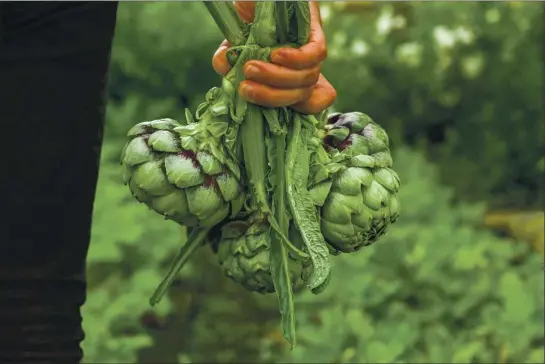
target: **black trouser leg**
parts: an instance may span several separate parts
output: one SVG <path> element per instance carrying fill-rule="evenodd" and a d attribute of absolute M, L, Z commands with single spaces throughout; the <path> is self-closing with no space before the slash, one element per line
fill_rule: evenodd
<path fill-rule="evenodd" d="M 80 342 L 82 338 L 80 308 L 85 299 L 85 260 L 89 242 L 92 210 L 98 171 L 104 115 L 106 78 L 115 23 L 117 2 L 0 2 L 0 194 L 1 217 L 0 222 L 0 363 L 78 363 L 81 359 Z"/>

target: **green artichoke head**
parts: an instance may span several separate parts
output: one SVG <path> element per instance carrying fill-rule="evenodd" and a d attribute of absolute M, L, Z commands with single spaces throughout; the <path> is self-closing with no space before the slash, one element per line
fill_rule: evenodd
<path fill-rule="evenodd" d="M 220 240 L 216 248 L 220 264 L 224 274 L 250 291 L 262 293 L 273 293 L 275 290 L 271 274 L 270 260 L 270 250 L 271 242 L 269 225 L 265 222 L 232 221 L 223 226 Z M 289 267 L 293 291 L 300 291 L 304 286 L 312 271 L 312 266 L 310 261 L 301 262 L 289 257 Z"/>
<path fill-rule="evenodd" d="M 213 227 L 228 217 L 237 214 L 244 202 L 245 195 L 240 183 L 240 169 L 228 156 L 220 142 L 220 137 L 227 129 L 227 124 L 223 119 L 212 114 L 212 110 L 206 110 L 208 118 L 202 122 L 192 122 L 182 125 L 171 119 L 163 119 L 139 123 L 128 132 L 128 141 L 122 153 L 121 160 L 123 171 L 123 178 L 135 198 L 168 219 L 189 227 Z"/>
<path fill-rule="evenodd" d="M 393 163 L 389 148 L 389 139 L 385 131 L 368 116 L 359 112 L 343 113 L 336 113 L 329 116 L 323 140 L 323 149 L 318 151 L 315 164 L 311 168 L 310 193 L 319 209 L 321 217 L 321 230 L 327 242 L 334 251 L 352 252 L 373 243 L 386 232 L 388 226 L 399 217 L 400 205 L 396 196 L 400 186 L 399 177 L 391 167 Z"/>

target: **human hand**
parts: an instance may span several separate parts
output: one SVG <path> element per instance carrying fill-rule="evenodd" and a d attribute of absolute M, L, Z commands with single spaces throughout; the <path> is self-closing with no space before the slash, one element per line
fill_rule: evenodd
<path fill-rule="evenodd" d="M 271 52 L 271 63 L 254 60 L 250 60 L 244 65 L 243 70 L 246 80 L 239 84 L 239 94 L 248 101 L 266 107 L 285 107 L 290 106 L 297 111 L 308 114 L 317 114 L 329 107 L 336 100 L 336 92 L 333 87 L 321 73 L 321 64 L 327 56 L 326 40 L 322 28 L 319 7 L 316 2 L 310 2 L 311 18 L 311 25 L 309 42 L 299 48 L 278 48 Z M 221 75 L 225 75 L 230 70 L 231 66 L 227 60 L 226 53 L 230 45 L 225 39 L 213 56 L 212 64 L 215 71 Z M 252 22 L 255 14 L 255 1 L 237 1 L 235 7 L 240 17 L 246 22 Z"/>

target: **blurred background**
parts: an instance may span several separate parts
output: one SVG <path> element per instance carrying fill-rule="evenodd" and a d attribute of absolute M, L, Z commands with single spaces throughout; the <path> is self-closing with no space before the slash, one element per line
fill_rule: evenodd
<path fill-rule="evenodd" d="M 330 53 L 322 71 L 339 92 L 334 111 L 364 111 L 385 127 L 391 137 L 396 169 L 402 179 L 402 216 L 379 243 L 356 254 L 333 258 L 333 281 L 322 295 L 299 294 L 295 299 L 299 345 L 291 353 L 281 337 L 276 297 L 251 294 L 223 276 L 211 251 L 203 248 L 181 274 L 167 299 L 152 311 L 147 300 L 165 272 L 173 255 L 185 239 L 185 230 L 138 205 L 121 182 L 118 161 L 126 130 L 137 122 L 164 117 L 182 119 L 185 106 L 194 110 L 209 89 L 221 81 L 211 68 L 211 56 L 223 37 L 200 2 L 127 2 L 120 5 L 111 65 L 106 128 L 88 264 L 88 299 L 83 312 L 86 337 L 83 346 L 87 363 L 287 363 L 544 363 L 544 277 L 543 266 L 544 224 L 544 36 L 545 4 L 534 2 L 419 2 L 325 2 L 321 4 Z"/>

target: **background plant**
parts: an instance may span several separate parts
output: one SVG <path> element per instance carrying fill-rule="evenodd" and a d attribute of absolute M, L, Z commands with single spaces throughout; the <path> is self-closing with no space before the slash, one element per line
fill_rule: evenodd
<path fill-rule="evenodd" d="M 181 228 L 156 216 L 134 201 L 120 181 L 118 158 L 127 128 L 139 121 L 162 117 L 181 118 L 184 106 L 194 109 L 208 89 L 220 80 L 211 69 L 210 57 L 222 38 L 201 3 L 121 3 L 112 58 L 107 123 L 94 216 L 93 236 L 89 256 L 89 294 L 83 315 L 87 337 L 84 343 L 86 362 L 325 362 L 544 362 L 543 259 L 537 252 L 507 236 L 500 237 L 481 226 L 495 210 L 533 211 L 543 204 L 543 78 L 542 57 L 544 6 L 538 3 L 323 3 L 324 26 L 329 40 L 329 57 L 323 69 L 340 94 L 334 109 L 341 111 L 363 110 L 384 126 L 393 139 L 396 165 L 402 180 L 402 216 L 380 243 L 353 256 L 336 258 L 332 285 L 322 296 L 297 297 L 299 346 L 290 354 L 282 343 L 275 298 L 250 294 L 222 276 L 212 253 L 204 249 L 184 271 L 169 298 L 151 312 L 147 300 L 186 234 Z M 535 226 L 542 232 L 543 211 L 527 215 L 540 217 L 534 225 L 516 222 L 515 226 Z M 514 220 L 509 213 L 504 224 Z"/>

